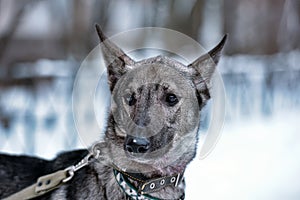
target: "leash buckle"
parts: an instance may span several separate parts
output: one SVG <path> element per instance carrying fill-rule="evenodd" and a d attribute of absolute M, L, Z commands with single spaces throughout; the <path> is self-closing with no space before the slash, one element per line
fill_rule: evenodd
<path fill-rule="evenodd" d="M 67 177 L 61 181 L 64 183 L 65 183 L 71 180 L 73 177 L 75 173 L 75 166 L 71 166 L 67 168 L 64 170 L 67 174 Z"/>
<path fill-rule="evenodd" d="M 93 158 L 96 159 L 98 159 L 100 156 L 101 151 L 98 146 L 95 145 L 93 148 L 93 152 L 88 154 L 88 155 L 83 158 L 80 162 L 75 165 L 70 166 L 64 170 L 67 174 L 67 177 L 61 181 L 63 182 L 64 183 L 65 183 L 71 180 L 73 177 L 75 173 L 75 172 L 88 165 L 91 163 Z"/>

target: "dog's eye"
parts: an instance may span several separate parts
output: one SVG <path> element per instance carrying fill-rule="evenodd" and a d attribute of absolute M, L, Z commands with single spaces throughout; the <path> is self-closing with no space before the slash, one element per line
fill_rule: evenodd
<path fill-rule="evenodd" d="M 179 101 L 176 95 L 171 93 L 169 93 L 168 95 L 167 93 L 165 100 L 169 106 L 173 106 L 177 104 Z"/>
<path fill-rule="evenodd" d="M 137 101 L 135 97 L 135 94 L 133 93 L 131 94 L 127 94 L 125 97 L 125 101 L 129 106 L 133 106 L 136 102 Z"/>

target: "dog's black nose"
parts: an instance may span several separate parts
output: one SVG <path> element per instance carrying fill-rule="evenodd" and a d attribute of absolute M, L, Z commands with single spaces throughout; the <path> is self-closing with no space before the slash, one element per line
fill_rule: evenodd
<path fill-rule="evenodd" d="M 150 146 L 150 141 L 148 139 L 144 138 L 140 138 L 131 136 L 127 136 L 124 147 L 126 151 L 127 151 L 131 153 L 145 153 L 149 150 Z"/>

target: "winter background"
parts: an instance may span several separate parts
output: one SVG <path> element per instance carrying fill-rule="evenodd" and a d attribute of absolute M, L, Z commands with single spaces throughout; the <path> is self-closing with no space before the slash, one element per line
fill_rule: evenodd
<path fill-rule="evenodd" d="M 229 39 L 219 66 L 219 70 L 224 82 L 226 94 L 226 116 L 221 137 L 211 154 L 204 159 L 195 158 L 186 171 L 186 180 L 187 184 L 186 199 L 191 200 L 197 199 L 214 200 L 224 199 L 263 200 L 296 200 L 300 199 L 300 119 L 300 37 L 300 1 L 296 0 L 197 0 L 174 1 L 152 0 L 89 0 L 50 0 L 0 0 L 0 151 L 4 153 L 32 155 L 52 159 L 58 152 L 84 147 L 78 137 L 72 113 L 72 90 L 77 71 L 86 55 L 99 43 L 94 28 L 94 22 L 99 23 L 108 36 L 134 28 L 143 27 L 164 27 L 181 32 L 195 39 L 207 49 L 212 48 L 220 39 L 224 33 L 229 33 Z M 88 124 L 94 113 L 86 112 L 85 96 L 82 96 L 82 117 Z M 105 108 L 108 96 L 104 94 L 98 105 Z M 204 131 L 209 121 L 205 120 Z M 87 132 L 93 129 L 91 125 Z"/>

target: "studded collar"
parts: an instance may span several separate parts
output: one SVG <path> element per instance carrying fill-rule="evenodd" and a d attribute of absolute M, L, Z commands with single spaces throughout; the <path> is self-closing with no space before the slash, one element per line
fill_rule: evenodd
<path fill-rule="evenodd" d="M 148 194 L 160 190 L 167 186 L 172 186 L 172 185 L 176 187 L 183 179 L 183 173 L 181 174 L 176 174 L 171 176 L 167 176 L 158 178 L 151 179 L 147 178 L 140 174 L 135 174 L 124 172 L 115 167 L 113 170 L 116 180 L 119 185 L 127 197 L 131 197 L 128 199 L 149 200 L 159 200 L 159 199 L 151 196 Z M 138 186 L 139 187 L 135 187 L 132 183 L 131 185 L 130 180 L 133 181 L 137 182 Z M 179 199 L 179 200 L 183 200 L 184 198 L 184 193 Z"/>

